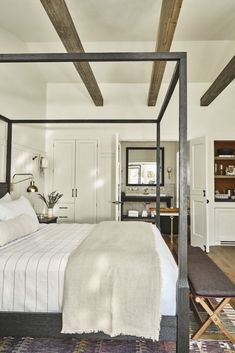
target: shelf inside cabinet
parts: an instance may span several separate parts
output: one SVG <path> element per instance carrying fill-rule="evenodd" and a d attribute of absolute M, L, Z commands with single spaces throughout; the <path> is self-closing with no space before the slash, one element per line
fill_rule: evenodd
<path fill-rule="evenodd" d="M 215 160 L 224 161 L 228 160 L 232 160 L 235 161 L 235 157 L 214 157 Z"/>
<path fill-rule="evenodd" d="M 215 178 L 218 179 L 235 179 L 235 175 L 229 176 L 231 175 L 215 175 Z"/>

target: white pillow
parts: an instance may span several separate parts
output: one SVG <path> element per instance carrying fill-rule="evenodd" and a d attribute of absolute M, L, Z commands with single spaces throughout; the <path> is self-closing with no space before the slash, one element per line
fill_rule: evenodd
<path fill-rule="evenodd" d="M 33 218 L 26 214 L 22 214 L 15 218 L 0 222 L 0 246 L 3 246 L 10 242 L 11 242 L 21 237 L 25 236 L 34 232 L 38 230 L 39 226 L 39 224 L 35 222 Z"/>
<path fill-rule="evenodd" d="M 7 202 L 12 201 L 11 195 L 8 193 L 6 193 L 0 200 L 0 202 Z"/>
<path fill-rule="evenodd" d="M 39 224 L 39 222 L 36 214 L 33 208 L 28 200 L 23 196 L 22 195 L 19 199 L 8 202 L 6 202 L 0 203 L 0 220 L 5 221 L 11 219 L 12 219 L 22 214 L 26 214 L 32 217 L 35 221 L 35 222 Z"/>

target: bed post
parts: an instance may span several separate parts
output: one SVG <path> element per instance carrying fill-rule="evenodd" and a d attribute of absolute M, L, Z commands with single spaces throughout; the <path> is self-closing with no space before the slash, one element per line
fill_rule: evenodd
<path fill-rule="evenodd" d="M 156 177 L 157 175 L 156 182 L 156 225 L 160 231 L 160 121 L 157 121 L 156 126 L 156 163 Z"/>
<path fill-rule="evenodd" d="M 179 205 L 180 209 L 179 224 L 178 251 L 178 258 L 179 274 L 178 281 L 177 304 L 177 353 L 184 353 L 189 352 L 189 295 L 187 263 L 187 76 L 186 53 L 182 53 L 180 61 L 179 90 L 179 167 Z"/>
<path fill-rule="evenodd" d="M 8 122 L 7 137 L 7 153 L 6 170 L 6 181 L 9 193 L 11 190 L 10 191 L 11 179 L 11 168 L 12 150 L 12 122 L 10 121 Z"/>
<path fill-rule="evenodd" d="M 12 121 L 4 116 L 2 115 L 0 115 L 0 121 L 2 121 L 6 123 L 7 125 L 7 133 L 6 152 L 6 161 L 5 168 L 6 174 L 5 181 L 0 182 L 0 193 L 2 197 L 6 192 L 10 192 L 11 172 L 11 161 L 12 141 Z"/>

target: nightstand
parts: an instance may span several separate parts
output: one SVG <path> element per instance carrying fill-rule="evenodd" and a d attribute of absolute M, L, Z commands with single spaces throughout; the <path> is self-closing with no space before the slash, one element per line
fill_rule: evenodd
<path fill-rule="evenodd" d="M 54 216 L 49 218 L 50 217 L 45 216 L 42 218 L 38 217 L 39 223 L 43 223 L 48 224 L 53 223 L 57 223 L 57 218 L 59 218 Z"/>

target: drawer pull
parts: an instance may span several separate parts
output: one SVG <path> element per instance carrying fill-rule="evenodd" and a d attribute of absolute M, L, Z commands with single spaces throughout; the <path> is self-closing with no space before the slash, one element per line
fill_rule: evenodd
<path fill-rule="evenodd" d="M 59 218 L 64 219 L 68 218 L 68 216 L 59 216 Z"/>
<path fill-rule="evenodd" d="M 61 207 L 63 206 L 59 207 L 59 209 L 68 209 L 68 207 Z"/>

